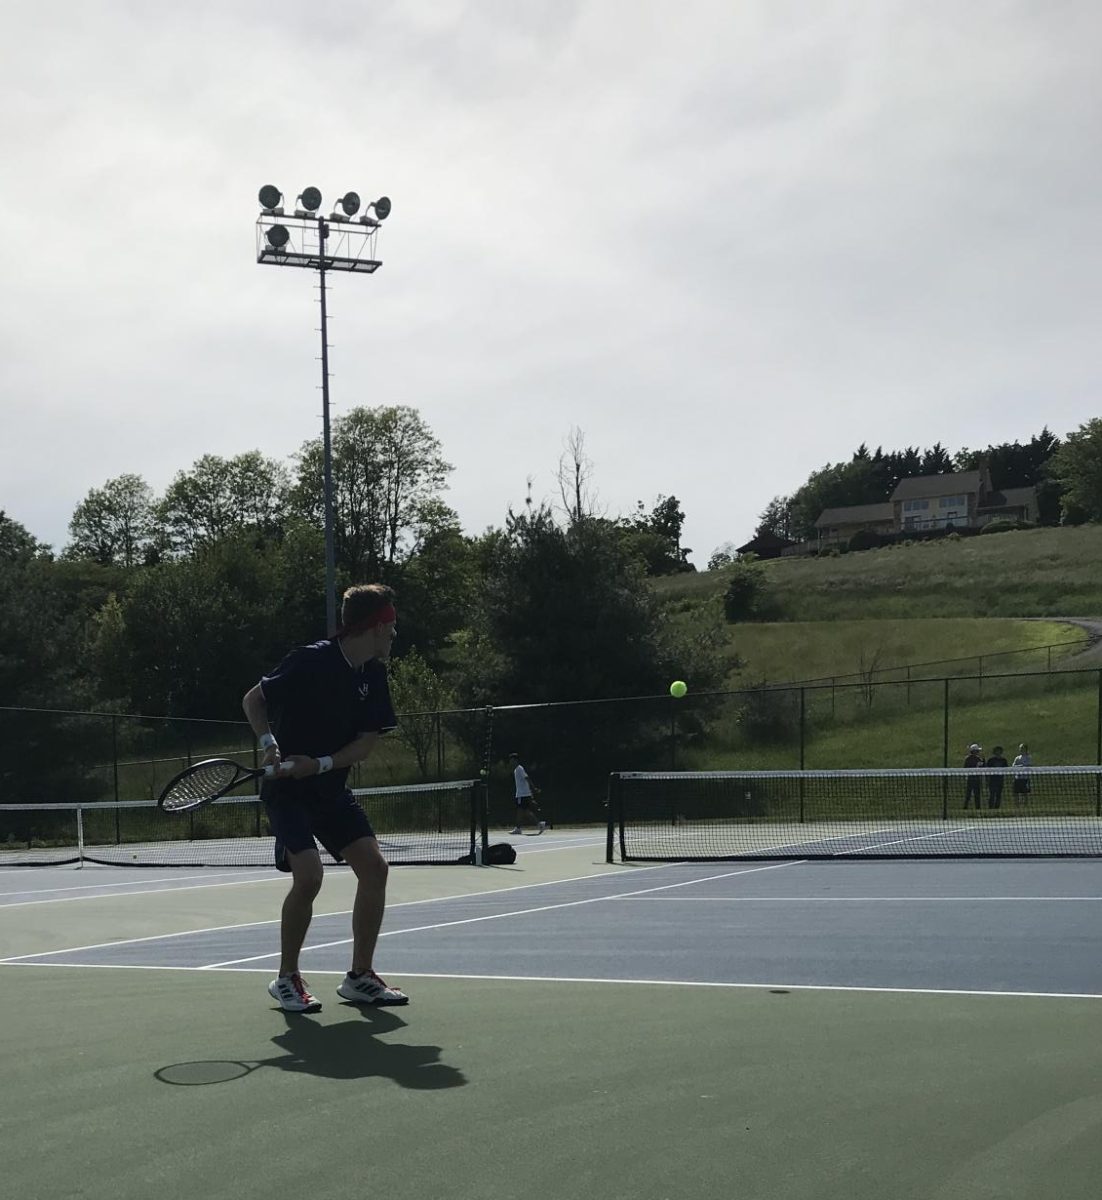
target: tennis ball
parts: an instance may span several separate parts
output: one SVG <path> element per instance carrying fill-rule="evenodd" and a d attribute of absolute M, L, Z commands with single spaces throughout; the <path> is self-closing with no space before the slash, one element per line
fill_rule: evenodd
<path fill-rule="evenodd" d="M 480 776 L 483 778 L 487 778 L 489 775 L 489 770 L 483 767 L 480 771 Z"/>
<path fill-rule="evenodd" d="M 672 682 L 669 689 L 671 697 L 678 698 L 683 698 L 687 693 L 687 686 L 685 682 L 679 680 Z"/>

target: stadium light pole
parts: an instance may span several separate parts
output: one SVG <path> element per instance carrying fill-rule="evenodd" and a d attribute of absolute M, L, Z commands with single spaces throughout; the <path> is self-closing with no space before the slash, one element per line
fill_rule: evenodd
<path fill-rule="evenodd" d="M 379 225 L 391 212 L 391 202 L 385 195 L 367 205 L 363 213 L 357 217 L 361 206 L 359 194 L 350 191 L 339 199 L 328 217 L 321 214 L 322 194 L 316 187 L 307 187 L 297 198 L 292 214 L 285 214 L 282 193 L 273 185 L 266 185 L 259 190 L 260 213 L 256 225 L 257 263 L 310 269 L 318 271 L 321 321 L 323 428 L 323 492 L 325 552 L 326 630 L 328 637 L 337 631 L 336 602 L 334 516 L 329 390 L 326 279 L 328 271 L 372 274 L 382 265 L 374 253 Z"/>

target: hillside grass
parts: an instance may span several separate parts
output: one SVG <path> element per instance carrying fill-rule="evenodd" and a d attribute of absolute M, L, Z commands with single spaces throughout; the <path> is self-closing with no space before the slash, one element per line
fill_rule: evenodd
<path fill-rule="evenodd" d="M 1088 644 L 1085 632 L 1077 626 L 1038 620 L 961 618 L 917 618 L 791 622 L 760 624 L 750 623 L 728 626 L 728 687 L 746 687 L 766 679 L 772 682 L 865 676 L 879 680 L 904 678 L 911 663 L 913 678 L 1044 670 L 1062 665 Z"/>
<path fill-rule="evenodd" d="M 1102 614 L 1102 525 L 1013 531 L 958 539 L 922 542 L 832 557 L 776 559 L 762 565 L 784 621 L 809 621 L 834 619 L 1089 616 Z M 681 575 L 653 581 L 657 595 L 675 610 L 722 597 L 725 574 L 722 570 Z"/>
<path fill-rule="evenodd" d="M 992 679 L 958 679 L 950 681 L 947 732 L 945 686 L 941 681 L 881 686 L 869 692 L 857 685 L 805 689 L 803 765 L 806 769 L 941 767 L 947 754 L 949 766 L 962 766 L 969 743 L 980 742 L 987 756 L 1000 744 L 1011 761 L 1020 742 L 1028 743 L 1038 765 L 1093 764 L 1099 762 L 1100 670 L 1095 669 L 1064 674 Z M 801 766 L 799 689 L 769 696 L 771 727 L 764 735 L 749 728 L 743 705 L 736 700 L 712 706 L 701 738 L 685 737 L 676 765 L 682 770 L 797 769 Z"/>

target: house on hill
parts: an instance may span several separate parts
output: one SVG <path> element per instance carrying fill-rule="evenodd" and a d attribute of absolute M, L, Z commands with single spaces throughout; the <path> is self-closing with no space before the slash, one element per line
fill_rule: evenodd
<path fill-rule="evenodd" d="M 739 556 L 752 553 L 759 559 L 770 559 L 779 557 L 787 549 L 794 546 L 793 542 L 768 531 L 764 531 L 735 550 Z"/>
<path fill-rule="evenodd" d="M 850 540 L 858 532 L 867 531 L 882 535 L 953 529 L 976 530 L 996 519 L 1036 522 L 1038 514 L 1036 488 L 1025 487 L 994 491 L 987 468 L 972 471 L 905 478 L 899 482 L 888 502 L 877 504 L 824 509 L 815 523 L 820 548 Z"/>

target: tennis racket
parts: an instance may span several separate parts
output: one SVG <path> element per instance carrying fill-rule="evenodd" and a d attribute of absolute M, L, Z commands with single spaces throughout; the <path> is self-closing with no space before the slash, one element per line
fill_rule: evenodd
<path fill-rule="evenodd" d="M 230 759 L 215 758 L 199 762 L 176 775 L 164 788 L 157 801 L 158 807 L 167 812 L 177 813 L 190 811 L 217 800 L 244 783 L 290 771 L 292 763 L 282 763 L 277 767 L 272 765 L 255 769 L 244 767 Z"/>

